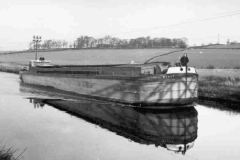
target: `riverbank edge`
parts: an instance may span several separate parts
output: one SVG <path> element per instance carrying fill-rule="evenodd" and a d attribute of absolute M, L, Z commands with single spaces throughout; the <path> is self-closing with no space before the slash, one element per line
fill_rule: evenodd
<path fill-rule="evenodd" d="M 19 74 L 19 70 L 20 70 L 27 66 L 27 65 L 20 64 L 12 62 L 0 62 L 0 70 L 1 72 L 5 72 Z"/>
<path fill-rule="evenodd" d="M 226 92 L 225 91 L 222 95 L 217 89 L 215 94 L 213 90 L 212 89 L 211 94 L 208 93 L 210 92 L 206 90 L 206 86 L 201 85 L 201 81 L 199 81 L 200 85 L 199 86 L 199 104 L 212 104 L 212 103 L 221 105 L 224 104 L 232 104 L 227 106 L 230 106 L 230 108 L 240 108 L 235 106 L 240 106 L 240 100 L 230 96 L 226 96 Z M 28 66 L 29 65 L 20 64 L 12 62 L 0 62 L 0 71 L 2 72 L 6 72 L 10 73 L 19 74 L 19 71 Z M 240 91 L 236 91 L 236 94 L 240 93 Z M 234 104 L 234 107 L 233 106 Z"/>

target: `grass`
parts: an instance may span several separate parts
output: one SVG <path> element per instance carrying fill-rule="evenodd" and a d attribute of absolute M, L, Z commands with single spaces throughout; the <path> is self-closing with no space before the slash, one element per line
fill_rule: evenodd
<path fill-rule="evenodd" d="M 228 81 L 234 84 L 238 83 L 240 78 L 240 69 L 197 69 L 197 71 L 199 75 L 199 80 L 203 81 L 206 80 L 216 81 L 219 82 Z"/>
<path fill-rule="evenodd" d="M 231 103 L 235 103 L 239 105 L 240 103 L 240 70 L 238 69 L 198 69 L 199 79 L 199 98 L 203 100 L 210 100 L 217 101 L 221 103 L 226 103 L 224 102 Z"/>
<path fill-rule="evenodd" d="M 212 65 L 209 65 L 205 68 L 208 69 L 214 69 L 216 68 Z"/>
<path fill-rule="evenodd" d="M 232 87 L 230 86 L 236 87 L 240 87 L 240 77 L 236 77 L 228 76 L 224 77 L 211 75 L 212 76 L 205 76 L 200 79 L 201 80 L 199 81 L 206 82 L 216 85 L 221 86 Z"/>
<path fill-rule="evenodd" d="M 0 151 L 0 160 L 15 160 L 14 156 L 13 155 L 15 152 L 16 151 L 11 149 L 13 148 L 11 148 L 7 150 L 3 149 Z"/>
<path fill-rule="evenodd" d="M 6 146 L 7 145 L 4 145 L 0 147 L 0 160 L 18 160 L 26 150 L 28 148 L 26 148 L 16 157 L 14 157 L 14 154 L 19 150 L 17 149 L 13 149 L 12 147 L 7 149 Z M 2 144 L 2 141 L 0 141 L 0 144 Z"/>

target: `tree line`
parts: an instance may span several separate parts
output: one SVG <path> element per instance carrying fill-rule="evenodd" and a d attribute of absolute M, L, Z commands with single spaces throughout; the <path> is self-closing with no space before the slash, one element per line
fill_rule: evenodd
<path fill-rule="evenodd" d="M 141 37 L 133 39 L 122 39 L 114 37 L 108 36 L 107 36 L 100 38 L 96 38 L 88 36 L 79 36 L 74 42 L 70 43 L 65 40 L 45 40 L 41 43 L 38 44 L 38 49 L 53 49 L 68 48 L 72 48 L 81 49 L 86 48 L 107 49 L 130 49 L 157 48 L 186 48 L 187 46 L 187 38 L 176 38 L 172 39 L 168 38 L 161 37 L 163 38 L 150 38 L 150 36 L 146 37 Z M 34 49 L 36 48 L 36 44 L 34 42 L 30 42 L 29 45 L 29 49 Z"/>
<path fill-rule="evenodd" d="M 41 43 L 35 44 L 37 43 L 33 42 L 30 42 L 29 45 L 29 49 L 31 50 L 36 48 L 36 44 L 37 45 L 37 48 L 40 49 L 49 49 L 64 48 L 70 48 L 69 43 L 65 40 L 53 40 L 49 39 L 51 40 L 45 40 Z"/>

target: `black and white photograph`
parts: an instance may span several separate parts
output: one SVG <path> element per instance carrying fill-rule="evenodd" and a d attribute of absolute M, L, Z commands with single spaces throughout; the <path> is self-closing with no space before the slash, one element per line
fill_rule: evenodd
<path fill-rule="evenodd" d="M 239 160 L 240 125 L 240 0 L 225 1 L 221 0 L 167 0 L 48 0 L 2 0 L 0 4 L 0 154 L 0 160 L 160 160 Z"/>

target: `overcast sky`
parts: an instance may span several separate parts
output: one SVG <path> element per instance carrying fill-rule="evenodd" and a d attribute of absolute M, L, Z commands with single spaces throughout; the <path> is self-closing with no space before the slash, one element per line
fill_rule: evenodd
<path fill-rule="evenodd" d="M 226 43 L 227 39 L 231 41 L 240 41 L 240 14 L 192 23 L 170 27 L 165 27 L 194 20 L 200 20 L 206 18 L 217 16 L 223 13 L 233 13 L 234 10 L 240 12 L 240 0 L 151 0 L 50 0 L 0 0 L 0 50 L 18 50 L 27 49 L 29 43 L 32 39 L 33 35 L 38 35 L 42 36 L 43 40 L 50 39 L 64 39 L 71 42 L 81 35 L 86 35 L 96 37 L 108 35 L 112 35 L 119 38 L 136 38 L 142 36 L 178 38 L 187 37 L 190 45 L 196 44 L 196 45 L 212 43 L 216 43 L 218 38 L 218 33 L 220 36 L 220 43 Z M 145 30 L 140 32 L 125 33 L 138 30 Z M 157 29 L 151 29 L 149 28 L 160 27 Z"/>

